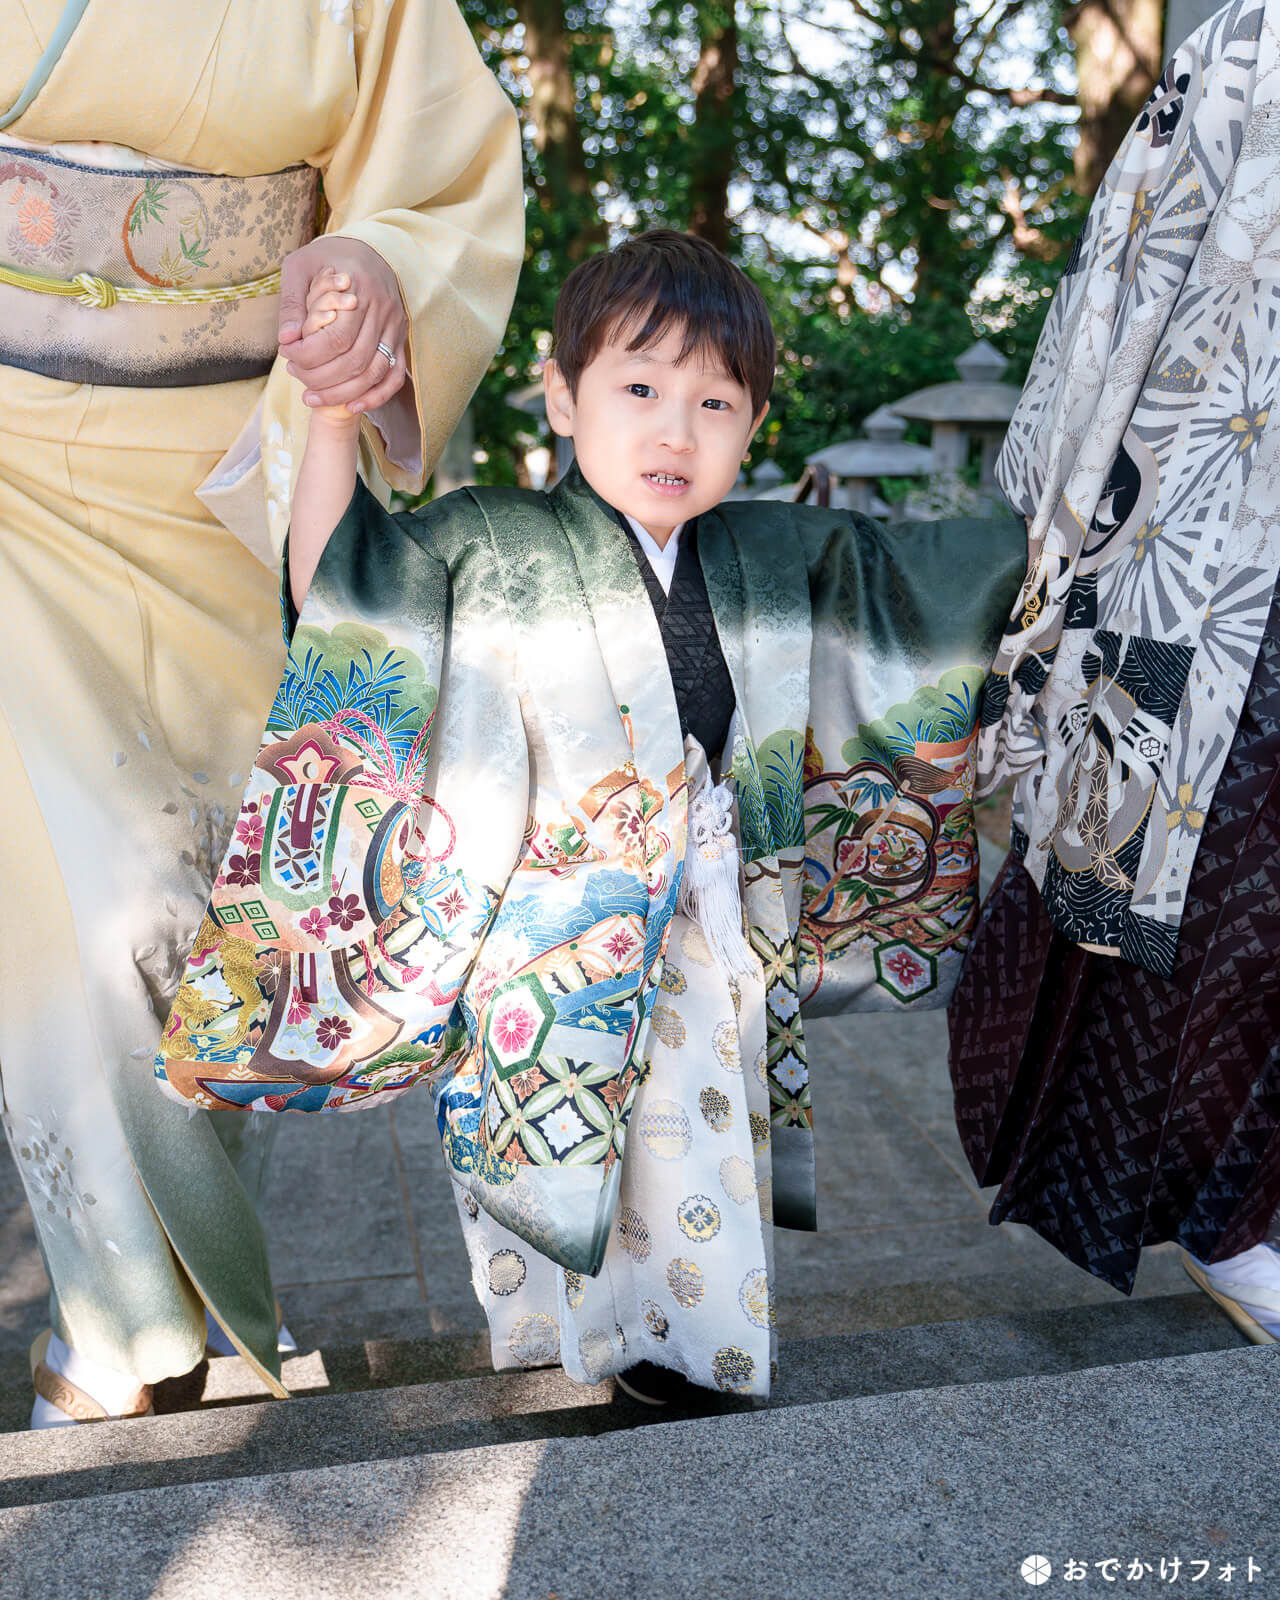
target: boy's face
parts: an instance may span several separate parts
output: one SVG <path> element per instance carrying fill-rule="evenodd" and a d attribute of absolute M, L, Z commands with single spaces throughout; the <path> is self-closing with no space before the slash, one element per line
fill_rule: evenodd
<path fill-rule="evenodd" d="M 651 348 L 629 351 L 622 339 L 608 338 L 583 370 L 574 396 L 554 360 L 543 371 L 548 417 L 555 432 L 573 438 L 578 464 L 587 482 L 609 504 L 634 518 L 662 545 L 677 525 L 720 503 L 733 486 L 748 445 L 769 406 L 753 416 L 749 392 L 712 359 L 696 353 L 679 366 L 683 329 L 672 328 Z"/>

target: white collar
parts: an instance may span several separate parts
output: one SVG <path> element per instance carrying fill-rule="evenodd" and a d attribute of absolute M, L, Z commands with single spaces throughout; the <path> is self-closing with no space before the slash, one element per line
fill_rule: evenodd
<path fill-rule="evenodd" d="M 661 547 L 638 521 L 624 513 L 627 522 L 665 593 L 669 594 L 679 553 L 679 543 L 684 523 L 677 525 L 668 539 L 665 547 Z"/>

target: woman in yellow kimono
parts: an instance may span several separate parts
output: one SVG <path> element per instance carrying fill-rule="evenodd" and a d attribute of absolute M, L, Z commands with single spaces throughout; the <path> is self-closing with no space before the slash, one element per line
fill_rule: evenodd
<path fill-rule="evenodd" d="M 320 173 L 336 263 L 365 281 L 398 287 L 404 317 L 358 328 L 349 358 L 295 343 L 293 365 L 331 400 L 369 399 L 365 466 L 375 483 L 420 488 L 496 346 L 510 306 L 522 245 L 519 139 L 514 115 L 450 0 L 187 0 L 170 8 L 128 0 L 30 0 L 0 8 L 0 591 L 7 640 L 0 686 L 0 882 L 0 1065 L 4 1120 L 52 1282 L 53 1345 L 42 1347 L 36 1421 L 145 1411 L 150 1383 L 193 1367 L 205 1347 L 207 1307 L 280 1394 L 276 1325 L 264 1240 L 253 1208 L 267 1154 L 265 1131 L 239 1125 L 234 1136 L 156 1096 L 150 1075 L 160 1025 L 203 908 L 282 663 L 274 569 L 307 417 L 302 391 L 275 358 L 277 324 L 290 320 L 273 275 L 287 256 L 286 291 L 297 290 L 330 252 L 313 244 Z"/>

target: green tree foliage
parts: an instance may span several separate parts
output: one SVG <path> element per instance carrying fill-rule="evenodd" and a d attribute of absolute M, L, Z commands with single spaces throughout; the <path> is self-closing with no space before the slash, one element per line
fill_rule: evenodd
<path fill-rule="evenodd" d="M 758 450 L 795 475 L 807 453 L 851 432 L 867 412 L 913 388 L 952 377 L 951 362 L 980 333 L 1010 357 L 1012 379 L 1024 371 L 1083 203 L 1072 187 L 1075 95 L 1071 46 L 1058 0 L 664 0 L 645 8 L 636 3 L 462 0 L 485 57 L 521 107 L 528 175 L 528 243 L 525 269 L 507 337 L 475 402 L 476 436 L 489 457 L 478 470 L 489 481 L 516 481 L 539 424 L 507 401 L 534 380 L 548 348 L 555 292 L 572 265 L 611 237 L 657 225 L 691 228 L 727 250 L 759 281 L 774 314 L 782 355 L 772 417 Z"/>

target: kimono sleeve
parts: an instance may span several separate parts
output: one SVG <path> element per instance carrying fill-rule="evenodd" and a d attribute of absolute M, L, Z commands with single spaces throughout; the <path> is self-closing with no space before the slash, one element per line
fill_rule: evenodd
<path fill-rule="evenodd" d="M 1116 153 L 1089 210 L 1056 289 L 996 466 L 996 478 L 1011 506 L 1032 525 L 1034 555 L 1039 557 L 1052 519 L 1079 460 L 1092 468 L 1109 466 L 1145 378 L 1166 335 L 1168 317 L 1209 216 L 1201 181 L 1186 153 L 1201 95 L 1208 93 L 1206 48 L 1222 30 L 1215 18 L 1178 48 Z M 1257 52 L 1255 24 L 1237 12 L 1229 56 L 1246 61 Z M 1241 91 L 1225 77 L 1211 100 L 1239 106 Z M 1203 144 L 1225 150 L 1230 137 L 1225 128 Z M 1046 554 L 1052 567 L 1057 540 L 1050 538 Z M 1072 518 L 1080 516 L 1080 500 L 1072 493 Z M 1177 240 L 1176 250 L 1166 249 L 1164 239 Z"/>
<path fill-rule="evenodd" d="M 523 257 L 524 211 L 520 134 L 514 107 L 482 60 L 455 0 L 356 0 L 354 37 L 356 89 L 352 112 L 336 145 L 318 155 L 329 213 L 326 232 L 361 241 L 376 251 L 396 274 L 409 325 L 406 343 L 407 381 L 390 403 L 367 416 L 362 431 L 362 453 L 371 484 L 419 495 L 502 339 Z M 216 512 L 269 565 L 279 553 L 310 418 L 299 386 L 278 360 L 268 381 L 257 426 L 264 480 L 252 479 L 253 509 L 245 509 L 236 497 L 234 467 L 218 489 Z M 267 521 L 259 525 L 264 488 Z"/>
<path fill-rule="evenodd" d="M 805 861 L 800 906 L 799 995 L 811 1016 L 854 1010 L 930 1009 L 945 1006 L 958 975 L 978 910 L 978 856 L 972 804 L 977 726 L 989 667 L 1025 567 L 1025 530 L 1010 517 L 880 525 L 855 513 L 798 508 L 798 526 L 809 567 L 812 614 L 809 721 L 804 762 Z"/>
<path fill-rule="evenodd" d="M 327 547 L 290 641 L 287 663 L 207 910 L 162 1039 L 155 1075 L 170 1093 L 201 1105 L 276 1110 L 346 1110 L 391 1098 L 413 1086 L 449 1053 L 453 1009 L 520 846 L 525 810 L 523 793 L 514 796 L 505 830 L 493 816 L 477 852 L 439 845 L 430 792 L 432 747 L 447 653 L 448 571 L 431 544 L 429 519 L 391 516 L 361 486 Z M 519 709 L 506 665 L 493 666 L 488 694 L 471 690 L 474 741 L 503 726 L 519 740 Z"/>
<path fill-rule="evenodd" d="M 357 7 L 355 39 L 358 97 L 346 131 L 324 166 L 325 195 L 331 211 L 327 232 L 362 241 L 378 252 L 396 274 L 409 322 L 407 353 L 411 379 L 365 431 L 381 474 L 393 488 L 418 494 L 501 339 L 511 306 L 523 250 L 523 197 L 520 137 L 514 107 L 483 62 L 455 0 L 369 0 Z"/>

